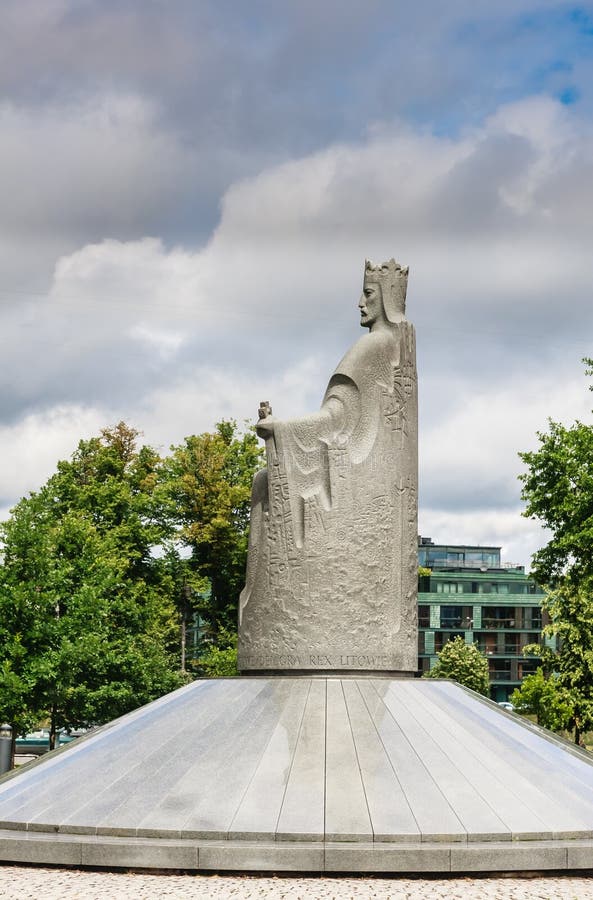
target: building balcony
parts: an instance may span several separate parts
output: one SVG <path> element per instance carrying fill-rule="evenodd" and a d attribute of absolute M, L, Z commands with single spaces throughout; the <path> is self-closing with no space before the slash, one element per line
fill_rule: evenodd
<path fill-rule="evenodd" d="M 482 620 L 482 629 L 514 629 L 517 627 L 515 617 L 511 618 L 495 619 L 483 617 Z"/>
<path fill-rule="evenodd" d="M 514 571 L 520 574 L 524 573 L 524 567 L 517 563 L 499 562 L 494 565 L 488 565 L 484 562 L 477 560 L 464 560 L 451 557 L 441 557 L 436 559 L 426 559 L 422 565 L 435 571 L 439 571 L 443 569 L 466 569 L 481 572 L 487 572 Z"/>

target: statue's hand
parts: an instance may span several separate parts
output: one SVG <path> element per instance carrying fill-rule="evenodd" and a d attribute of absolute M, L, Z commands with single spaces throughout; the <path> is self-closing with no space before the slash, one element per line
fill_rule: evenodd
<path fill-rule="evenodd" d="M 268 416 L 259 420 L 256 425 L 256 432 L 259 436 L 261 438 L 265 440 L 273 436 L 274 432 L 275 420 L 270 416 Z"/>

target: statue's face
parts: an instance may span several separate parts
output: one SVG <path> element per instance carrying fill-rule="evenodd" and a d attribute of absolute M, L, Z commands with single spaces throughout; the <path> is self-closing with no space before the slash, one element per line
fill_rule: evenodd
<path fill-rule="evenodd" d="M 385 319 L 385 315 L 383 305 L 381 286 L 377 283 L 371 282 L 365 279 L 362 294 L 358 305 L 361 313 L 360 324 L 364 327 L 370 327 L 375 323 Z"/>

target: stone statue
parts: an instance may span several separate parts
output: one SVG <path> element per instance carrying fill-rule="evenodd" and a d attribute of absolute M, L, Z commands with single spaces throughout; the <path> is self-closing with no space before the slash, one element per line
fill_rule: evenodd
<path fill-rule="evenodd" d="M 266 441 L 267 468 L 257 473 L 253 484 L 250 537 L 246 583 L 239 602 L 239 668 L 241 672 L 292 671 L 375 671 L 411 673 L 417 669 L 417 387 L 414 328 L 404 315 L 408 270 L 392 259 L 380 265 L 365 264 L 363 291 L 359 303 L 361 325 L 370 331 L 350 348 L 332 375 L 319 412 L 293 421 L 274 418 L 267 400 L 260 405 L 257 433 Z"/>

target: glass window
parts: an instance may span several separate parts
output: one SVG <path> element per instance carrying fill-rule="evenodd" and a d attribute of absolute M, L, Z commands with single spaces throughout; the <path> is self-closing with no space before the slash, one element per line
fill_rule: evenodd
<path fill-rule="evenodd" d="M 510 660 L 498 659 L 489 661 L 489 673 L 491 681 L 507 681 L 511 680 L 511 665 Z"/>
<path fill-rule="evenodd" d="M 463 553 L 459 552 L 449 551 L 447 554 L 447 563 L 455 564 L 459 562 L 459 561 L 463 561 Z"/>
<path fill-rule="evenodd" d="M 466 552 L 466 563 L 475 565 L 481 567 L 495 568 L 500 566 L 500 553 L 496 551 L 470 550 Z"/>
<path fill-rule="evenodd" d="M 498 647 L 496 635 L 478 635 L 476 642 L 480 651 L 488 655 L 497 654 Z"/>
<path fill-rule="evenodd" d="M 530 674 L 534 674 L 537 669 L 540 664 L 541 666 L 540 660 L 536 659 L 532 659 L 519 662 L 518 667 L 518 678 L 521 679 Z"/>
<path fill-rule="evenodd" d="M 463 593 L 463 583 L 459 582 L 451 582 L 437 581 L 436 586 L 436 592 L 439 593 L 450 594 Z"/>
<path fill-rule="evenodd" d="M 463 612 L 462 606 L 441 606 L 440 611 L 440 628 L 457 628 L 461 627 Z"/>
<path fill-rule="evenodd" d="M 514 628 L 516 624 L 514 616 L 514 609 L 505 607 L 488 606 L 484 606 L 482 610 L 482 624 L 484 628 Z"/>
<path fill-rule="evenodd" d="M 492 587 L 494 592 L 500 594 L 510 594 L 510 585 L 507 583 L 493 583 Z"/>
<path fill-rule="evenodd" d="M 511 587 L 508 583 L 490 582 L 478 583 L 477 590 L 478 593 L 484 593 L 507 594 L 511 593 Z"/>
<path fill-rule="evenodd" d="M 504 641 L 504 653 L 511 655 L 518 655 L 520 648 L 520 643 L 518 635 L 513 635 L 505 634 Z"/>
<path fill-rule="evenodd" d="M 430 607 L 426 605 L 418 605 L 418 623 L 419 627 L 427 628 L 430 627 Z"/>

